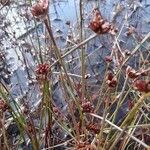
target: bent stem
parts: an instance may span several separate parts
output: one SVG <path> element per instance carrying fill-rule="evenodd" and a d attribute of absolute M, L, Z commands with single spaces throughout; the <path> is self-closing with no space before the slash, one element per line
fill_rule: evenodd
<path fill-rule="evenodd" d="M 149 148 L 149 146 L 143 142 L 132 135 L 128 134 L 128 132 L 124 131 L 125 134 L 126 132 L 126 135 L 134 140 L 141 145 L 146 148 Z M 105 120 L 109 125 L 113 127 L 119 131 L 124 132 L 122 131 L 124 130 L 113 123 L 106 119 Z M 91 113 L 90 114 L 90 115 L 97 118 L 101 120 L 105 119 L 104 118 L 98 115 Z"/>
<path fill-rule="evenodd" d="M 131 125 L 131 124 L 135 117 L 137 112 L 138 112 L 139 108 L 141 107 L 143 103 L 146 98 L 150 97 L 150 91 L 149 93 L 143 94 L 135 105 L 128 114 L 124 121 L 123 122 L 120 126 L 120 128 L 123 128 L 127 126 Z M 113 145 L 114 141 L 114 140 L 117 136 L 119 134 L 115 133 L 110 140 L 108 148 L 109 147 L 112 145 Z"/>

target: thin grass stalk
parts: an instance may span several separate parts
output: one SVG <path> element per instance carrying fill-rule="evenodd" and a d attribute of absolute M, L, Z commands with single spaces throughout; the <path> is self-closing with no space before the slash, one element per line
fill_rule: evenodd
<path fill-rule="evenodd" d="M 14 105 L 16 110 L 13 109 L 10 104 L 8 97 L 5 92 L 7 92 L 7 94 L 10 94 L 8 89 L 7 88 L 1 81 L 2 87 L 6 90 L 4 91 L 3 92 L 1 88 L 0 90 L 0 94 L 2 97 L 7 103 L 7 104 L 14 115 L 14 116 L 18 118 L 18 114 L 20 119 L 21 117 L 21 120 L 19 119 L 21 122 L 25 122 L 25 120 L 22 114 L 21 113 L 21 109 L 20 108 L 16 102 L 11 95 L 10 96 L 12 99 L 12 101 Z"/>
<path fill-rule="evenodd" d="M 124 150 L 128 143 L 131 138 L 127 136 L 125 136 L 123 140 L 122 149 L 123 150 Z M 129 129 L 128 134 L 133 135 L 133 134 L 136 129 L 137 128 L 130 128 L 126 127 Z M 136 124 L 135 123 L 138 124 L 140 121 L 142 117 L 142 116 L 141 114 L 140 118 L 139 118 L 137 123 L 136 123 L 136 119 L 137 121 L 138 116 L 133 120 L 132 125 Z"/>
<path fill-rule="evenodd" d="M 71 103 L 70 100 L 67 100 L 69 110 L 70 110 L 71 115 L 74 127 L 77 135 L 77 139 L 79 140 L 80 135 L 79 131 L 77 127 L 77 123 L 73 110 L 73 106 L 69 103 Z M 66 82 L 61 74 L 61 79 L 64 90 L 67 90 L 65 92 L 69 94 L 70 96 L 71 94 L 71 98 L 76 102 L 74 103 L 79 107 L 80 107 L 78 103 L 76 103 L 77 102 L 73 99 L 75 99 L 71 92 L 70 91 L 69 87 L 67 86 Z M 74 134 L 75 136 L 75 132 L 73 132 Z M 69 96 L 68 99 L 70 99 Z"/>
<path fill-rule="evenodd" d="M 81 48 L 81 68 L 82 82 L 82 101 L 84 99 L 85 95 L 85 51 L 82 45 Z M 82 7 L 83 3 L 82 5 L 83 1 L 81 0 L 79 1 L 80 15 L 80 39 L 81 43 L 83 40 L 83 5 Z"/>
<path fill-rule="evenodd" d="M 9 144 L 7 139 L 5 125 L 4 127 L 5 114 L 5 113 L 0 111 L 0 115 L 1 119 L 2 119 L 0 123 L 2 124 L 2 130 L 1 128 L 2 132 L 3 138 L 4 139 L 5 147 L 7 150 L 10 150 Z"/>
<path fill-rule="evenodd" d="M 52 42 L 52 45 L 53 43 L 55 53 L 59 61 L 63 68 L 63 69 L 68 81 L 70 84 L 71 89 L 73 90 L 73 88 L 72 84 L 68 75 L 68 73 L 65 66 L 63 59 L 61 58 L 61 54 L 57 46 L 55 39 L 54 39 L 52 31 L 50 21 L 49 24 L 47 19 L 45 19 L 44 22 L 47 29 Z"/>
<path fill-rule="evenodd" d="M 57 56 L 59 61 L 63 68 L 65 74 L 67 78 L 67 82 L 68 82 L 71 89 L 71 94 L 73 97 L 77 107 L 79 111 L 80 117 L 81 117 L 80 120 L 82 117 L 82 112 L 80 108 L 80 105 L 78 104 L 79 102 L 80 101 L 76 99 L 75 96 L 72 95 L 74 95 L 73 90 L 74 92 L 74 88 L 71 81 L 69 75 L 68 77 L 68 72 L 67 71 L 64 63 L 61 57 L 61 55 L 56 43 L 54 38 L 53 35 L 51 27 L 51 23 L 49 26 L 47 19 L 45 19 L 44 22 L 47 29 L 50 37 L 53 44 L 56 55 Z"/>
<path fill-rule="evenodd" d="M 33 129 L 33 133 L 28 133 L 28 136 L 30 134 L 32 145 L 34 148 L 34 150 L 40 150 L 39 140 L 37 139 L 36 128 L 35 128 L 33 120 L 31 116 L 30 117 L 29 119 L 32 125 L 31 124 L 32 127 L 31 128 Z M 28 129 L 27 128 L 27 130 L 28 130 Z"/>
<path fill-rule="evenodd" d="M 126 98 L 122 98 L 123 96 L 123 94 L 125 90 L 126 86 L 128 82 L 128 76 L 126 76 L 124 83 L 124 84 L 120 93 L 117 97 L 115 101 L 117 101 L 118 99 L 116 110 L 115 108 L 114 116 L 112 122 L 114 122 L 116 118 L 117 113 L 122 102 L 123 103 L 122 99 L 123 100 Z"/>
<path fill-rule="evenodd" d="M 111 146 L 110 148 L 109 146 L 109 150 L 113 150 L 115 146 L 120 139 L 123 135 L 127 127 L 125 127 L 121 132 L 120 134 L 119 132 L 119 134 L 116 138 Z"/>
<path fill-rule="evenodd" d="M 3 99 L 5 99 L 9 107 L 10 111 L 10 113 L 15 121 L 19 129 L 20 129 L 23 140 L 25 141 L 22 131 L 24 131 L 25 130 L 26 131 L 28 135 L 31 135 L 27 132 L 28 131 L 24 129 L 26 129 L 26 124 L 25 126 L 26 123 L 25 118 L 21 112 L 20 107 L 15 105 L 17 107 L 15 107 L 17 110 L 17 112 L 10 106 L 8 100 L 7 99 L 7 95 L 6 97 L 5 93 L 3 93 L 0 89 L 1 96 L 2 94 Z M 35 142 L 32 144 L 35 144 L 36 148 L 37 143 L 34 138 L 34 141 L 33 141 L 31 136 L 29 136 L 32 142 Z M 3 87 L 7 90 L 5 91 L 8 91 L 6 87 Z M 35 150 L 38 150 L 37 147 Z"/>
<path fill-rule="evenodd" d="M 139 49 L 142 45 L 143 43 L 144 45 L 144 42 L 150 38 L 150 31 L 137 46 L 132 50 L 131 55 L 126 58 L 119 68 L 116 73 L 116 76 L 119 74 L 122 68 L 128 61 Z"/>
<path fill-rule="evenodd" d="M 118 104 L 118 108 L 122 105 L 125 99 L 129 93 L 131 89 L 130 87 L 127 92 L 126 90 L 126 93 L 122 99 L 119 105 Z M 110 117 L 109 120 L 113 119 L 114 116 L 116 112 L 114 111 Z"/>
<path fill-rule="evenodd" d="M 91 40 L 97 37 L 99 35 L 96 34 L 94 34 L 92 35 L 88 38 L 82 42 L 80 43 L 76 46 L 70 50 L 65 53 L 65 54 L 61 56 L 61 59 L 65 58 L 67 56 L 75 51 L 80 47 L 84 45 Z M 59 59 L 57 59 L 50 67 L 50 68 L 55 65 L 59 62 Z"/>
<path fill-rule="evenodd" d="M 103 81 L 100 88 L 99 97 L 98 101 L 96 105 L 95 111 L 94 111 L 96 114 L 99 109 L 102 101 L 101 102 L 101 98 L 103 91 L 103 90 L 105 87 L 106 80 L 105 80 L 109 66 L 110 65 L 109 63 L 106 67 L 106 70 L 104 76 Z M 106 91 L 107 91 L 107 90 L 106 89 Z"/>
<path fill-rule="evenodd" d="M 74 137 L 66 126 L 61 122 L 55 119 L 58 118 L 54 115 L 53 114 L 54 117 L 53 118 L 56 123 L 65 131 L 67 132 L 65 133 L 67 133 L 77 142 L 79 141 Z"/>
<path fill-rule="evenodd" d="M 125 131 L 126 134 L 130 137 L 141 145 L 146 148 L 149 148 L 149 146 L 143 142 L 132 135 L 130 135 Z M 117 130 L 122 132 L 124 130 L 111 122 L 109 120 L 105 119 L 106 122 L 113 127 L 117 129 Z M 90 115 L 97 118 L 101 120 L 103 120 L 103 117 L 100 116 L 92 113 L 90 113 Z"/>
<path fill-rule="evenodd" d="M 81 73 L 82 77 L 81 81 L 82 85 L 81 89 L 82 93 L 81 97 L 81 101 L 83 101 L 85 97 L 85 71 L 86 73 L 85 66 L 85 51 L 82 45 L 81 48 Z M 80 12 L 79 10 L 80 14 L 80 40 L 82 43 L 83 39 L 83 1 L 81 0 L 79 2 L 79 6 Z M 83 115 L 84 114 L 80 113 L 81 115 L 80 117 L 81 131 L 83 127 Z"/>
<path fill-rule="evenodd" d="M 149 93 L 143 94 L 135 105 L 128 114 L 124 121 L 123 122 L 120 126 L 120 128 L 123 128 L 130 125 L 134 119 L 135 116 L 138 110 L 142 105 L 142 104 L 146 98 L 150 97 L 150 91 Z M 111 146 L 113 142 L 117 135 L 117 133 L 115 133 L 111 138 L 109 144 L 109 146 Z"/>
<path fill-rule="evenodd" d="M 43 150 L 47 150 L 56 148 L 62 146 L 64 146 L 68 143 L 74 140 L 73 139 L 73 138 L 70 139 L 64 142 L 50 147 L 42 149 Z"/>
<path fill-rule="evenodd" d="M 131 110 L 126 118 L 121 125 L 121 127 L 124 127 L 127 123 L 129 126 L 130 122 L 131 120 L 132 122 L 132 120 L 135 116 L 135 115 L 140 107 L 141 107 L 143 103 L 146 98 L 150 97 L 150 91 L 149 93 L 143 94 L 135 105 Z"/>
<path fill-rule="evenodd" d="M 103 131 L 105 126 L 105 122 L 107 121 L 105 121 L 107 114 L 109 103 L 107 100 L 105 103 L 105 107 L 103 115 L 103 119 L 101 125 L 100 132 L 98 136 L 99 142 L 103 139 Z M 98 147 L 100 148 L 100 144 Z"/>
<path fill-rule="evenodd" d="M 38 63 L 40 59 L 41 64 L 42 62 L 43 64 L 42 51 L 40 41 L 38 32 L 37 28 L 37 24 L 35 18 L 34 20 L 34 24 L 37 38 L 38 45 L 39 53 L 39 58 Z M 32 0 L 29 0 L 30 6 L 32 6 Z"/>
<path fill-rule="evenodd" d="M 52 97 L 50 89 L 52 89 L 48 86 L 50 86 L 49 83 L 49 81 L 47 80 L 42 81 L 44 82 L 43 85 L 43 100 L 44 104 L 42 105 L 45 105 L 45 117 L 46 121 L 45 122 L 47 125 L 47 136 L 44 137 L 46 138 L 45 141 L 46 139 L 45 143 L 45 147 L 49 147 L 51 144 L 50 145 L 51 141 L 51 138 L 48 136 L 51 136 L 52 132 L 52 127 L 51 129 L 52 121 L 52 115 L 51 110 L 52 112 L 53 111 L 52 104 Z M 48 122 L 46 118 L 46 117 L 48 114 Z M 50 108 L 51 111 L 49 111 Z"/>

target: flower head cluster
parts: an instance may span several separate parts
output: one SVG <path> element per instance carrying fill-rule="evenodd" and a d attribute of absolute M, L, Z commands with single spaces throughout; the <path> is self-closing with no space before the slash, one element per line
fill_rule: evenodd
<path fill-rule="evenodd" d="M 48 3 L 49 5 L 48 0 L 40 0 L 40 1 L 32 6 L 31 11 L 32 15 L 36 18 L 42 18 L 47 14 L 48 10 Z"/>
<path fill-rule="evenodd" d="M 85 113 L 92 113 L 94 110 L 94 108 L 92 104 L 90 103 L 92 102 L 87 101 L 89 102 L 82 103 L 81 108 L 82 106 L 82 112 Z"/>
<path fill-rule="evenodd" d="M 98 134 L 100 131 L 100 126 L 96 123 L 91 123 L 85 127 L 87 128 L 86 129 L 89 131 L 93 132 L 94 134 Z"/>
<path fill-rule="evenodd" d="M 49 64 L 45 63 L 44 64 L 40 64 L 37 66 L 36 73 L 39 75 L 47 75 L 49 71 Z"/>
<path fill-rule="evenodd" d="M 140 74 L 134 70 L 134 69 L 129 66 L 127 66 L 126 70 L 126 74 L 127 74 L 129 78 L 133 79 L 137 78 Z"/>
<path fill-rule="evenodd" d="M 93 16 L 94 16 L 92 21 L 91 21 L 89 26 L 90 28 L 91 29 L 98 34 L 102 34 L 109 33 L 113 35 L 115 35 L 117 31 L 108 21 L 104 20 L 99 10 L 97 8 L 93 10 Z"/>
<path fill-rule="evenodd" d="M 133 83 L 133 87 L 140 92 L 145 92 L 146 93 L 150 92 L 150 81 L 141 80 L 137 80 Z"/>
<path fill-rule="evenodd" d="M 136 79 L 140 77 L 141 76 L 148 76 L 150 71 L 149 69 L 145 70 L 146 69 L 140 69 L 137 71 L 132 68 L 133 67 L 127 66 L 126 71 L 126 75 L 131 79 Z"/>
<path fill-rule="evenodd" d="M 38 65 L 36 70 L 37 78 L 37 79 L 43 81 L 41 80 L 46 80 L 49 74 L 49 64 L 45 63 L 44 64 L 40 64 Z"/>
<path fill-rule="evenodd" d="M 108 72 L 106 78 L 106 82 L 110 88 L 112 88 L 116 87 L 117 83 L 117 78 L 113 76 L 112 72 Z"/>

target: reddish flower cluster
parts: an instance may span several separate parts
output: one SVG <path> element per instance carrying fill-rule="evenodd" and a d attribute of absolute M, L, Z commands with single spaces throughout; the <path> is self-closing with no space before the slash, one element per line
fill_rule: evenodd
<path fill-rule="evenodd" d="M 109 71 L 106 78 L 106 82 L 110 88 L 116 87 L 117 83 L 117 78 L 113 76 L 114 75 L 110 72 Z"/>
<path fill-rule="evenodd" d="M 134 79 L 138 78 L 140 76 L 147 76 L 149 71 L 149 70 L 140 69 L 139 71 L 135 71 L 134 69 L 129 66 L 127 66 L 126 70 L 126 74 L 127 74 L 129 78 Z"/>
<path fill-rule="evenodd" d="M 136 80 L 133 85 L 134 88 L 140 92 L 145 92 L 146 93 L 150 92 L 150 81 L 140 80 Z"/>
<path fill-rule="evenodd" d="M 87 128 L 86 129 L 89 131 L 93 132 L 94 134 L 98 134 L 100 131 L 100 126 L 96 123 L 91 123 L 85 127 Z"/>
<path fill-rule="evenodd" d="M 31 12 L 34 17 L 38 18 L 42 17 L 46 15 L 48 11 L 48 0 L 40 0 L 39 2 L 32 6 L 31 11 Z"/>
<path fill-rule="evenodd" d="M 112 56 L 106 56 L 105 59 L 106 62 L 112 62 Z"/>
<path fill-rule="evenodd" d="M 92 21 L 91 21 L 89 26 L 90 28 L 91 29 L 98 34 L 102 34 L 109 33 L 113 35 L 115 35 L 117 31 L 108 21 L 104 20 L 99 10 L 98 9 L 94 9 L 93 12 L 94 17 Z"/>
<path fill-rule="evenodd" d="M 134 70 L 134 69 L 129 66 L 127 66 L 126 70 L 126 74 L 127 74 L 129 78 L 133 79 L 137 78 L 140 74 Z"/>
<path fill-rule="evenodd" d="M 37 66 L 36 73 L 39 75 L 45 75 L 46 76 L 48 74 L 49 70 L 49 64 L 45 63 L 44 64 L 40 64 Z"/>
<path fill-rule="evenodd" d="M 86 103 L 82 103 L 81 108 L 82 106 L 82 112 L 85 113 L 92 113 L 94 110 L 94 108 L 92 104 L 90 103 L 92 102 L 84 102 Z"/>
<path fill-rule="evenodd" d="M 5 101 L 0 99 L 0 111 L 4 112 L 9 108 L 6 102 Z"/>

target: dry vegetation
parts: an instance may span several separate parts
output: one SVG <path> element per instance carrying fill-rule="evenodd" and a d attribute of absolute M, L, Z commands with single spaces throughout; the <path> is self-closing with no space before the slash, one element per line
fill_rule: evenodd
<path fill-rule="evenodd" d="M 30 29 L 26 28 L 26 32 L 19 36 L 13 31 L 6 27 L 6 22 L 3 27 L 5 34 L 4 42 L 7 42 L 10 38 L 11 49 L 5 50 L 4 45 L 1 48 L 1 54 L 0 59 L 4 67 L 1 67 L 0 94 L 0 150 L 6 150 L 30 149 L 37 150 L 57 149 L 76 150 L 145 150 L 150 148 L 150 71 L 150 49 L 149 51 L 150 32 L 147 30 L 145 34 L 141 34 L 138 27 L 132 26 L 130 18 L 138 17 L 133 15 L 142 8 L 147 8 L 146 3 L 143 7 L 139 1 L 129 2 L 125 7 L 119 3 L 115 5 L 115 9 L 112 13 L 112 19 L 110 20 L 104 16 L 100 8 L 104 1 L 91 1 L 93 9 L 88 10 L 84 9 L 89 1 L 80 0 L 74 3 L 77 16 L 75 25 L 70 19 L 64 24 L 68 29 L 67 35 L 63 38 L 61 29 L 55 29 L 52 20 L 50 11 L 52 6 L 55 6 L 56 1 L 50 0 L 41 0 L 38 2 L 29 1 L 25 2 L 22 6 L 17 1 L 15 4 L 22 13 L 23 22 L 26 26 L 33 25 Z M 11 65 L 12 60 L 8 60 L 7 51 L 13 50 L 17 61 L 16 65 L 21 64 L 17 69 L 9 70 L 8 64 Z M 11 11 L 11 6 L 15 2 L 7 1 L 0 1 L 1 5 L 0 10 Z M 123 18 L 119 24 L 116 19 L 125 11 L 121 16 Z M 43 27 L 43 32 L 39 32 L 41 24 Z M 60 41 L 65 41 L 65 46 L 62 46 Z M 19 69 L 23 70 L 23 73 L 18 73 Z M 120 40 L 123 35 L 126 40 Z M 59 17 L 54 20 L 60 22 Z M 58 7 L 61 2 L 57 1 Z M 126 11 L 129 6 L 130 10 Z M 17 89 L 13 90 L 16 85 Z"/>

